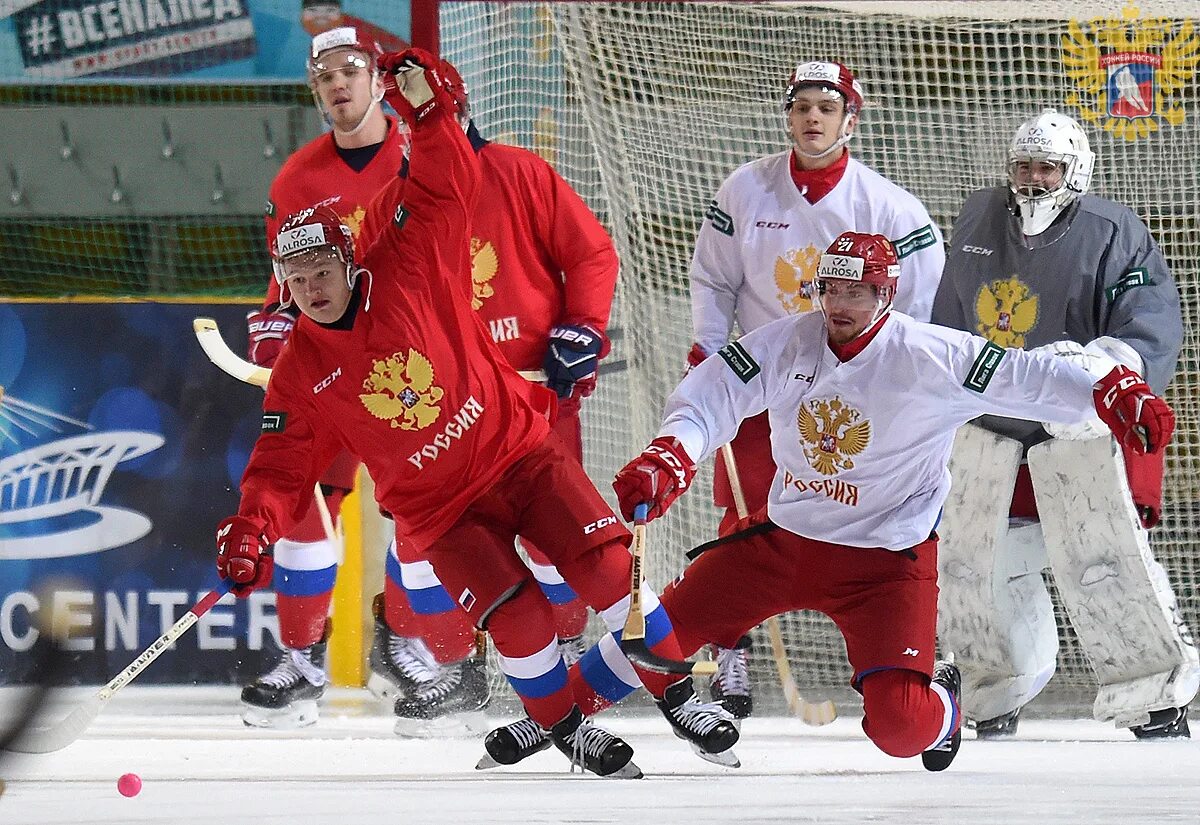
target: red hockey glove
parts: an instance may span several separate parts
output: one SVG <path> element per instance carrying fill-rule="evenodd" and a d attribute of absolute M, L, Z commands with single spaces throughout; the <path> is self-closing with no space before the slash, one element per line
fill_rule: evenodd
<path fill-rule="evenodd" d="M 295 325 L 295 319 L 289 314 L 278 311 L 268 312 L 263 309 L 247 313 L 248 334 L 248 357 L 251 362 L 260 367 L 271 368 L 282 350 Z"/>
<path fill-rule="evenodd" d="M 1174 412 L 1167 402 L 1153 394 L 1149 387 L 1137 373 L 1120 364 L 1094 384 L 1094 401 L 1098 416 L 1109 428 L 1119 443 L 1128 446 L 1139 454 L 1158 453 L 1169 441 L 1175 425 Z"/>
<path fill-rule="evenodd" d="M 384 54 L 378 59 L 377 64 L 383 78 L 385 99 L 400 114 L 408 120 L 418 120 L 426 114 L 429 108 L 423 108 L 434 98 L 435 90 L 444 89 L 446 84 L 440 73 L 440 61 L 428 51 L 418 48 L 410 48 L 403 51 Z"/>
<path fill-rule="evenodd" d="M 224 520 L 218 527 L 216 538 L 218 550 L 216 564 L 219 577 L 233 583 L 231 590 L 238 598 L 244 598 L 254 591 L 270 584 L 273 571 L 273 557 L 269 551 L 263 528 L 260 522 L 241 516 L 234 516 Z"/>
<path fill-rule="evenodd" d="M 690 371 L 701 363 L 707 358 L 707 354 L 698 343 L 693 343 L 691 348 L 686 357 L 686 365 L 683 375 L 686 376 Z"/>
<path fill-rule="evenodd" d="M 677 439 L 660 437 L 654 440 L 642 453 L 618 472 L 613 482 L 613 488 L 617 495 L 622 515 L 628 521 L 632 521 L 634 508 L 641 503 L 649 503 L 648 522 L 664 514 L 669 506 L 688 488 L 695 474 L 696 466 Z"/>

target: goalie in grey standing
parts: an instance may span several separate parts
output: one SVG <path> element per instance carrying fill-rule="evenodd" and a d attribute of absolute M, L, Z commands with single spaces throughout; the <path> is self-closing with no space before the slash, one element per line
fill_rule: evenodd
<path fill-rule="evenodd" d="M 1200 683 L 1197 653 L 1164 570 L 1151 553 L 1147 530 L 1159 522 L 1162 499 L 1163 455 L 1138 456 L 1118 445 L 1098 420 L 1070 427 L 986 416 L 958 431 L 950 467 L 954 482 L 941 525 L 939 637 L 943 650 L 954 652 L 963 677 L 963 703 L 981 739 L 1015 734 L 1021 708 L 1043 689 L 1054 673 L 1059 644 L 1053 608 L 1040 571 L 1049 565 L 1074 629 L 1100 683 L 1093 716 L 1130 729 L 1139 738 L 1188 737 L 1187 708 Z M 1035 347 L 1054 343 L 1064 357 L 1082 361 L 1103 352 L 1141 374 L 1160 395 L 1175 373 L 1182 337 L 1180 302 L 1175 282 L 1147 227 L 1127 206 L 1087 194 L 1095 161 L 1085 133 L 1072 118 L 1048 109 L 1019 126 L 1009 153 L 1008 184 L 971 194 L 953 228 L 946 268 L 934 303 L 932 321 L 985 336 L 1000 346 Z M 994 496 L 995 490 L 1016 490 L 1012 496 Z"/>

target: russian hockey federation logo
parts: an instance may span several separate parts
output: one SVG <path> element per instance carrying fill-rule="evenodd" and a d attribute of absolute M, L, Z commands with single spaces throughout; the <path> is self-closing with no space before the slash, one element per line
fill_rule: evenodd
<path fill-rule="evenodd" d="M 1039 297 L 1015 275 L 1007 279 L 985 282 L 978 291 L 976 301 L 977 333 L 1001 347 L 1024 348 L 1027 334 L 1036 324 L 1039 312 Z"/>
<path fill-rule="evenodd" d="M 830 476 L 853 468 L 855 464 L 853 457 L 865 450 L 871 439 L 871 429 L 869 421 L 863 419 L 859 411 L 846 404 L 837 396 L 831 399 L 821 399 L 808 401 L 800 405 L 797 421 L 803 452 L 810 465 L 822 475 Z"/>
<path fill-rule="evenodd" d="M 407 353 L 397 352 L 387 358 L 374 362 L 372 371 L 363 382 L 364 393 L 359 396 L 365 408 L 376 418 L 389 420 L 391 427 L 407 430 L 420 430 L 434 423 L 440 415 L 440 405 L 444 392 L 442 388 L 434 385 L 434 370 L 430 361 L 416 349 L 409 348 Z"/>
<path fill-rule="evenodd" d="M 1085 24 L 1070 20 L 1068 31 L 1061 39 L 1065 72 L 1083 94 L 1073 93 L 1066 98 L 1067 105 L 1078 107 L 1083 118 L 1128 142 L 1144 138 L 1159 129 L 1161 123 L 1177 127 L 1185 121 L 1184 105 L 1176 101 L 1187 87 L 1200 62 L 1200 39 L 1191 20 L 1177 21 L 1165 18 L 1138 19 L 1138 10 L 1130 4 L 1122 13 L 1122 19 L 1095 19 Z M 1085 104 L 1085 97 L 1094 99 L 1095 106 Z"/>
<path fill-rule="evenodd" d="M 803 249 L 790 250 L 777 257 L 774 270 L 775 281 L 778 290 L 777 297 L 784 310 L 789 314 L 799 314 L 808 312 L 814 309 L 813 301 L 817 268 L 821 257 L 821 251 L 810 245 Z"/>

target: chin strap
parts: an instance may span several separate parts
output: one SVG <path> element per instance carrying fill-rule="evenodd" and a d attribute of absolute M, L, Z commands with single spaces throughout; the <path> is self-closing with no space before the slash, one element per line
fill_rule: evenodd
<path fill-rule="evenodd" d="M 344 131 L 339 129 L 331 123 L 331 126 L 336 135 L 343 137 L 352 137 L 361 131 L 366 125 L 371 115 L 378 104 L 383 100 L 384 93 L 382 87 L 377 95 L 373 95 L 371 103 L 358 123 L 353 129 Z"/>
<path fill-rule="evenodd" d="M 800 148 L 799 144 L 793 141 L 796 152 L 807 159 L 814 160 L 818 160 L 826 157 L 835 151 L 840 149 L 848 143 L 852 137 L 852 133 L 847 131 L 852 113 L 847 113 L 844 118 L 840 130 L 840 136 L 832 145 L 825 150 L 815 154 L 806 152 Z"/>

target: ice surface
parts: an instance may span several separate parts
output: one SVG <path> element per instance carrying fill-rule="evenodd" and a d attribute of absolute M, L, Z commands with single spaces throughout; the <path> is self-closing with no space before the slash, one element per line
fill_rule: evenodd
<path fill-rule="evenodd" d="M 737 750 L 744 767 L 733 771 L 702 762 L 668 732 L 663 719 L 645 715 L 603 716 L 604 724 L 631 742 L 646 780 L 609 780 L 569 773 L 566 759 L 553 749 L 534 756 L 518 767 L 479 772 L 472 768 L 482 752 L 481 739 L 401 740 L 392 735 L 389 714 L 362 691 L 338 690 L 327 698 L 317 727 L 284 733 L 245 729 L 236 715 L 237 689 L 132 687 L 121 692 L 81 740 L 60 752 L 42 756 L 5 756 L 0 766 L 7 788 L 0 798 L 0 824 L 149 823 L 248 825 L 551 823 L 686 824 L 703 823 L 846 823 L 1056 825 L 1149 825 L 1200 821 L 1200 742 L 1135 742 L 1130 734 L 1092 721 L 1023 720 L 1018 740 L 977 743 L 968 732 L 956 763 L 942 775 L 924 772 L 919 759 L 897 760 L 880 753 L 862 734 L 858 719 L 846 718 L 815 730 L 791 719 L 757 718 L 747 721 Z M 139 773 L 145 785 L 140 795 L 126 800 L 116 790 L 116 779 L 125 772 Z"/>

